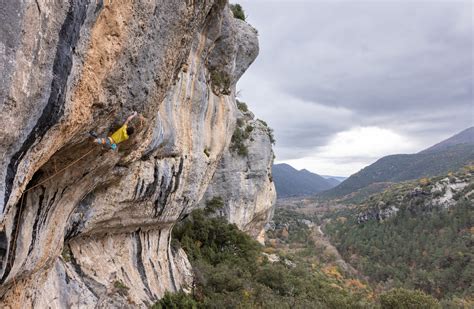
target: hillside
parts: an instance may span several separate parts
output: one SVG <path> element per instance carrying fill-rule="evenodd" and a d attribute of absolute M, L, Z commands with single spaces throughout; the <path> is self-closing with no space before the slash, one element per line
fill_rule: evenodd
<path fill-rule="evenodd" d="M 474 219 L 474 172 L 471 167 L 456 173 L 423 180 L 401 183 L 368 199 L 360 206 L 352 209 L 348 208 L 331 214 L 325 218 L 326 224 L 325 230 L 344 258 L 354 267 L 370 278 L 371 283 L 379 285 L 383 289 L 395 286 L 413 289 L 419 289 L 441 300 L 444 308 L 470 308 L 474 303 L 469 303 L 469 297 L 474 290 L 472 279 L 474 256 L 472 250 L 472 223 Z"/>
<path fill-rule="evenodd" d="M 337 185 L 336 181 L 332 179 L 328 180 L 317 174 L 308 171 L 304 169 L 299 171 L 287 164 L 274 164 L 272 170 L 272 174 L 276 189 L 278 198 L 294 197 L 312 195 L 319 192 L 333 188 Z"/>
<path fill-rule="evenodd" d="M 392 155 L 384 157 L 351 176 L 336 187 L 321 194 L 321 196 L 326 198 L 341 197 L 352 193 L 377 183 L 384 183 L 397 182 L 424 177 L 430 177 L 446 173 L 450 171 L 456 171 L 465 165 L 474 161 L 474 144 L 467 143 L 474 130 L 468 129 L 453 137 L 442 142 L 419 153 L 413 154 L 404 154 Z M 457 141 L 462 143 L 452 145 Z"/>

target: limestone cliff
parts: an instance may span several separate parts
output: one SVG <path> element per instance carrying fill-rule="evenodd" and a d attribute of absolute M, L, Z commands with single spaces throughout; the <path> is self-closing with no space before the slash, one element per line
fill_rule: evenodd
<path fill-rule="evenodd" d="M 2 125 L 0 139 L 1 166 L 0 171 L 0 294 L 2 307 L 23 308 L 79 308 L 147 307 L 169 290 L 176 291 L 190 283 L 192 270 L 184 252 L 170 249 L 170 233 L 174 223 L 198 205 L 230 144 L 238 113 L 235 100 L 235 84 L 258 54 L 257 32 L 244 22 L 233 18 L 226 1 L 93 1 L 85 0 L 53 1 L 9 1 L 1 5 L 0 50 L 2 78 L 0 85 L 0 121 Z M 112 132 L 135 109 L 142 116 L 134 120 L 135 134 L 114 152 L 95 145 L 86 132 L 93 130 L 104 136 Z"/>
<path fill-rule="evenodd" d="M 269 221 L 273 213 L 273 209 L 276 199 L 276 192 L 271 173 L 271 169 L 273 161 L 272 140 L 271 132 L 266 123 L 255 119 L 251 112 L 240 112 L 231 145 L 225 152 L 219 164 L 216 172 L 201 203 L 202 207 L 209 201 L 217 197 L 222 199 L 224 206 L 220 213 L 231 223 L 235 223 L 240 229 L 245 231 L 262 243 L 264 242 L 264 227 Z"/>

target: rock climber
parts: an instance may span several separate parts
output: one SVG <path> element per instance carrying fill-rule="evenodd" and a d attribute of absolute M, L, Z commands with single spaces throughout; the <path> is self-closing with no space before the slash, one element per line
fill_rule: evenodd
<path fill-rule="evenodd" d="M 100 145 L 105 145 L 109 147 L 113 150 L 117 150 L 117 144 L 128 140 L 130 135 L 134 134 L 134 128 L 128 125 L 133 118 L 137 116 L 136 110 L 132 115 L 129 116 L 123 125 L 110 136 L 105 138 L 99 138 L 95 132 L 91 131 L 88 133 L 96 139 L 94 141 Z"/>

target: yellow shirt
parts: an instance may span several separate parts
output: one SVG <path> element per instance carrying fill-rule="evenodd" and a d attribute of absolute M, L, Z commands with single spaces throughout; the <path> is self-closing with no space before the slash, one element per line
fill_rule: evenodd
<path fill-rule="evenodd" d="M 111 137 L 115 144 L 118 144 L 129 139 L 129 137 L 127 133 L 127 126 L 125 123 L 123 126 L 112 134 Z"/>

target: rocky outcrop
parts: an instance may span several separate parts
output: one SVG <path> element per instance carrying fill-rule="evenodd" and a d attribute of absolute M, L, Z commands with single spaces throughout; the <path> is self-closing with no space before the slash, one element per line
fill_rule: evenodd
<path fill-rule="evenodd" d="M 264 227 L 269 221 L 273 213 L 273 209 L 276 199 L 276 190 L 272 180 L 271 171 L 274 155 L 272 149 L 272 143 L 271 132 L 265 123 L 259 120 L 255 120 L 253 115 L 249 112 L 239 112 L 238 123 L 231 146 L 224 154 L 210 185 L 201 203 L 203 207 L 209 201 L 215 198 L 221 198 L 224 204 L 219 214 L 225 216 L 229 222 L 234 223 L 241 229 L 245 231 L 263 244 L 265 234 Z"/>
<path fill-rule="evenodd" d="M 9 1 L 2 9 L 3 24 L 0 28 L 0 52 L 2 68 L 0 121 L 2 125 L 0 140 L 1 165 L 0 172 L 0 284 L 1 306 L 15 308 L 70 308 L 148 307 L 168 290 L 175 291 L 187 286 L 193 275 L 184 251 L 170 249 L 170 237 L 173 224 L 198 205 L 230 143 L 236 122 L 235 83 L 259 53 L 256 32 L 247 24 L 233 18 L 226 1 L 105 1 L 71 0 L 67 1 Z M 94 145 L 86 132 L 93 130 L 104 136 L 110 133 L 135 109 L 141 117 L 134 120 L 135 134 L 115 152 Z"/>
<path fill-rule="evenodd" d="M 447 209 L 455 206 L 461 200 L 472 202 L 474 195 L 474 171 L 470 166 L 456 173 L 450 173 L 448 177 L 439 176 L 432 179 L 423 178 L 416 182 L 403 183 L 388 189 L 386 192 L 370 197 L 364 206 L 364 210 L 359 212 L 356 217 L 359 225 L 369 221 L 382 221 L 395 217 L 399 211 L 411 213 L 409 214 L 426 213 L 436 210 Z"/>

